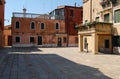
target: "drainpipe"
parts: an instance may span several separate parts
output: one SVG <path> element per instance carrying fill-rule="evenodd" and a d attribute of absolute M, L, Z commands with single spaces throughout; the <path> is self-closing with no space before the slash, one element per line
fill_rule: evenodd
<path fill-rule="evenodd" d="M 111 34 L 111 39 L 112 43 L 110 44 L 112 44 L 112 48 L 111 52 L 113 55 L 113 28 L 114 30 L 113 25 L 113 23 L 112 25 Z M 113 22 L 114 24 L 114 16 L 113 13 L 114 15 L 113 11 L 114 13 L 113 8 L 113 4 L 111 0 L 112 12 L 112 24 Z"/>
<path fill-rule="evenodd" d="M 90 22 L 92 22 L 92 0 L 90 0 Z"/>

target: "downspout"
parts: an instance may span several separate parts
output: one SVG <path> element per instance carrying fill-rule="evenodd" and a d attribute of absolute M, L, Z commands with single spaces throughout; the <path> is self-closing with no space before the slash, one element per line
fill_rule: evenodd
<path fill-rule="evenodd" d="M 112 12 L 112 21 L 111 34 L 111 43 L 112 41 L 111 45 L 112 43 L 111 49 L 112 47 L 111 54 L 113 54 L 113 33 L 114 27 L 113 29 L 114 17 L 113 13 L 114 15 L 113 11 L 114 13 L 113 8 L 113 4 L 111 0 Z"/>
<path fill-rule="evenodd" d="M 90 22 L 92 22 L 92 0 L 90 0 Z"/>

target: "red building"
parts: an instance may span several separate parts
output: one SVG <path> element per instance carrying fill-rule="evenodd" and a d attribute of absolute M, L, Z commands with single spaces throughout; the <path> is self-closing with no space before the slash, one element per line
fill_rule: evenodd
<path fill-rule="evenodd" d="M 60 46 L 77 46 L 78 43 L 77 32 L 74 27 L 75 27 L 75 25 L 82 23 L 82 7 L 63 6 L 62 6 L 59 7 L 51 12 L 50 13 L 49 15 L 45 14 L 39 15 L 41 14 L 36 14 L 26 13 L 26 9 L 22 9 L 25 11 L 22 13 L 13 13 L 12 22 L 12 46 L 17 47 L 22 47 L 35 46 L 48 47 L 55 46 L 53 47 Z"/>
<path fill-rule="evenodd" d="M 4 27 L 4 33 L 3 31 L 4 39 L 4 46 L 11 46 L 12 44 L 12 40 L 11 29 L 11 25 L 8 25 Z"/>
<path fill-rule="evenodd" d="M 4 10 L 5 0 L 0 0 L 0 47 L 3 47 L 3 40 L 4 42 L 3 37 L 4 24 Z"/>

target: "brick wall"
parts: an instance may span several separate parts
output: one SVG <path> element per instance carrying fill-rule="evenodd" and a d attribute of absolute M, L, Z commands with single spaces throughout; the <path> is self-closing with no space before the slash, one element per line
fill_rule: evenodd
<path fill-rule="evenodd" d="M 0 1 L 0 47 L 4 46 L 3 45 L 2 43 L 3 41 L 3 35 L 4 23 L 4 0 Z"/>
<path fill-rule="evenodd" d="M 32 45 L 37 46 L 57 46 L 58 41 L 58 37 L 61 37 L 63 41 L 63 37 L 67 34 L 64 33 L 66 33 L 65 29 L 65 25 L 64 21 L 60 20 L 48 20 L 37 18 L 38 19 L 30 18 L 12 18 L 12 33 L 13 39 L 12 43 L 13 41 L 13 46 L 34 46 Z M 38 37 L 41 36 L 42 38 L 42 45 L 38 45 Z M 21 40 L 20 43 L 16 43 L 15 38 L 17 36 L 19 36 Z M 15 28 L 15 23 L 18 21 L 20 24 L 20 28 L 18 29 Z M 30 28 L 31 21 L 32 22 L 36 23 L 35 24 L 35 28 L 33 29 Z M 30 37 L 34 37 L 34 44 L 32 43 L 30 43 Z M 45 26 L 44 29 L 41 29 L 40 26 L 41 23 L 44 23 Z M 55 26 L 56 23 L 58 23 L 60 27 L 58 28 L 60 29 L 56 29 Z M 66 46 L 65 45 L 62 41 L 62 46 Z"/>

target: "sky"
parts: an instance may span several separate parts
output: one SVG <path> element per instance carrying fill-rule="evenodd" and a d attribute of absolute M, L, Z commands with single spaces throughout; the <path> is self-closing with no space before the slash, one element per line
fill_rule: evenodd
<path fill-rule="evenodd" d="M 13 11 L 14 12 L 23 12 L 22 9 L 25 8 L 27 9 L 27 13 L 31 13 L 42 14 L 47 14 L 53 10 L 57 8 L 57 6 L 61 6 L 65 5 L 74 6 L 75 2 L 77 6 L 82 6 L 82 0 L 6 0 L 5 9 L 5 25 L 7 25 L 11 24 L 11 19 Z"/>

